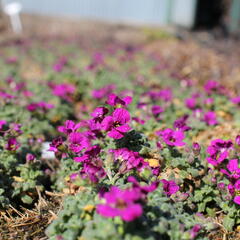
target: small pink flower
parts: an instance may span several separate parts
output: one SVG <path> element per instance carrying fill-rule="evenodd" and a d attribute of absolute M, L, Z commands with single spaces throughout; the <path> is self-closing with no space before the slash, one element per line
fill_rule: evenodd
<path fill-rule="evenodd" d="M 143 212 L 142 207 L 139 203 L 135 203 L 141 198 L 141 195 L 138 189 L 130 189 L 122 190 L 115 186 L 114 186 L 112 187 L 111 187 L 110 191 L 104 194 L 104 198 L 106 202 L 105 204 L 101 204 L 97 205 L 97 212 L 101 215 L 108 218 L 119 216 L 123 219 L 121 220 L 128 221 L 126 222 L 132 221 L 141 216 Z"/>
<path fill-rule="evenodd" d="M 226 174 L 229 178 L 234 179 L 239 179 L 240 177 L 240 169 L 238 165 L 238 159 L 233 159 L 228 161 L 230 162 L 227 165 L 227 170 L 223 169 L 219 170 L 223 173 Z"/>
<path fill-rule="evenodd" d="M 125 106 L 131 103 L 132 101 L 132 97 L 128 96 L 121 99 L 121 98 L 116 95 L 112 93 L 112 94 L 109 95 L 107 101 L 105 102 L 111 106 L 116 106 L 118 105 Z"/>
<path fill-rule="evenodd" d="M 236 204 L 240 205 L 240 196 L 235 196 L 233 200 Z"/>
<path fill-rule="evenodd" d="M 64 133 L 68 135 L 73 132 L 76 132 L 80 127 L 80 123 L 75 124 L 74 122 L 70 120 L 66 120 L 64 124 L 64 126 L 60 126 L 58 127 L 58 131 Z"/>
<path fill-rule="evenodd" d="M 186 107 L 192 110 L 196 108 L 197 106 L 197 99 L 195 98 L 187 98 L 186 100 L 185 98 L 185 103 Z"/>
<path fill-rule="evenodd" d="M 26 155 L 26 161 L 29 162 L 33 161 L 35 158 L 35 156 L 33 154 L 29 153 Z"/>
<path fill-rule="evenodd" d="M 7 124 L 7 121 L 3 120 L 0 120 L 0 130 L 2 130 L 3 126 Z"/>
<path fill-rule="evenodd" d="M 8 151 L 16 151 L 20 146 L 19 142 L 15 139 L 17 138 L 12 138 L 8 139 L 8 141 L 5 147 Z"/>
<path fill-rule="evenodd" d="M 207 161 L 211 164 L 215 166 L 216 166 L 222 162 L 228 157 L 229 153 L 229 151 L 233 148 L 233 144 L 232 141 L 227 141 L 220 139 L 216 139 L 211 142 L 210 146 L 208 146 L 207 151 L 207 153 L 211 156 L 207 157 Z"/>
<path fill-rule="evenodd" d="M 61 84 L 53 85 L 52 88 L 52 94 L 61 98 L 67 101 L 71 101 L 72 100 L 72 96 L 74 93 L 76 89 L 74 85 L 67 83 L 63 83 Z"/>
<path fill-rule="evenodd" d="M 185 145 L 185 142 L 181 141 L 184 139 L 184 134 L 183 132 L 179 130 L 175 131 L 169 128 L 161 131 L 156 132 L 158 133 L 156 134 L 159 135 L 166 144 L 170 146 L 181 146 Z"/>
<path fill-rule="evenodd" d="M 110 85 L 107 85 L 99 89 L 97 89 L 93 90 L 92 95 L 95 99 L 101 99 L 107 96 L 113 92 L 113 91 L 116 87 L 116 86 L 112 84 L 108 84 Z"/>
<path fill-rule="evenodd" d="M 160 114 L 164 112 L 164 110 L 161 106 L 157 105 L 153 105 L 151 109 L 152 113 L 155 118 L 158 118 Z"/>
<path fill-rule="evenodd" d="M 218 121 L 217 121 L 215 112 L 210 111 L 204 114 L 204 116 L 203 121 L 207 123 L 206 124 L 210 126 L 218 124 Z"/>
<path fill-rule="evenodd" d="M 161 181 L 163 184 L 163 189 L 165 194 L 169 197 L 175 193 L 179 191 L 180 188 L 179 187 L 173 180 L 167 181 L 169 180 L 162 179 Z"/>
<path fill-rule="evenodd" d="M 101 124 L 103 130 L 107 131 L 108 133 L 107 135 L 112 138 L 117 139 L 124 137 L 125 136 L 123 135 L 131 129 L 128 123 L 130 120 L 130 116 L 129 112 L 125 109 L 121 108 L 117 108 L 112 114 L 112 116 L 108 116 L 104 118 Z"/>
<path fill-rule="evenodd" d="M 82 150 L 89 147 L 90 145 L 90 141 L 83 133 L 77 132 L 73 132 L 71 134 L 70 133 L 68 138 L 69 144 L 69 149 L 75 153 L 79 153 Z"/>

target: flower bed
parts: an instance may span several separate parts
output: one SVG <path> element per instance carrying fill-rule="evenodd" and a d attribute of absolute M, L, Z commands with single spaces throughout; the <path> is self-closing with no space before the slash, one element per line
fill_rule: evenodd
<path fill-rule="evenodd" d="M 201 84 L 202 79 L 193 80 L 172 72 L 171 62 L 161 62 L 161 57 L 143 51 L 141 46 L 130 46 L 116 42 L 93 47 L 89 42 L 73 40 L 59 40 L 51 38 L 41 42 L 36 39 L 19 41 L 8 44 L 1 52 L 2 59 L 0 64 L 2 73 L 0 85 L 0 103 L 1 107 L 0 120 L 0 196 L 2 239 L 10 239 L 12 228 L 17 234 L 17 239 L 32 238 L 39 234 L 44 237 L 44 232 L 49 239 L 83 240 L 102 239 L 217 239 L 222 237 L 231 239 L 239 237 L 240 211 L 240 181 L 239 152 L 240 148 L 239 121 L 240 96 L 217 80 L 208 80 Z M 26 211 L 32 211 L 33 219 L 19 224 L 13 224 L 17 219 L 26 217 Z M 44 219 L 44 226 L 39 226 L 38 217 Z M 59 196 L 58 201 L 48 196 Z M 46 155 L 46 146 L 50 152 Z"/>

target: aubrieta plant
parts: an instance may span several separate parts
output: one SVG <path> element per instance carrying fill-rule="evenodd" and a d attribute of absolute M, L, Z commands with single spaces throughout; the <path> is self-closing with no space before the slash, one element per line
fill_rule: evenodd
<path fill-rule="evenodd" d="M 130 46 L 114 42 L 93 47 L 87 42 L 70 39 L 66 40 L 45 39 L 44 44 L 36 40 L 13 43 L 1 52 L 3 71 L 3 79 L 0 83 L 0 211 L 7 211 L 11 206 L 20 210 L 21 206 L 32 209 L 41 196 L 48 199 L 45 191 L 56 191 L 65 196 L 60 211 L 44 232 L 50 240 L 139 240 L 143 239 L 154 240 L 198 240 L 211 239 L 220 232 L 227 234 L 239 231 L 240 219 L 240 173 L 239 158 L 240 154 L 239 115 L 240 97 L 233 91 L 214 80 L 205 81 L 203 85 L 180 74 L 170 72 L 170 62 L 162 56 L 151 55 L 142 51 L 141 46 Z M 22 71 L 27 58 L 31 59 L 32 65 L 27 72 Z M 42 146 L 47 146 L 47 153 Z"/>

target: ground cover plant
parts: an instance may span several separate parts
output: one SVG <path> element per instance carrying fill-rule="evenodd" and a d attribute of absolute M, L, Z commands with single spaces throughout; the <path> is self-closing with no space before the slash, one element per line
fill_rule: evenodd
<path fill-rule="evenodd" d="M 0 226 L 2 239 L 35 239 L 79 240 L 106 239 L 150 239 L 235 239 L 239 238 L 240 220 L 240 178 L 239 155 L 240 146 L 239 119 L 240 96 L 238 92 L 231 89 L 216 79 L 190 79 L 186 74 L 174 72 L 170 62 L 161 55 L 143 51 L 143 46 L 128 45 L 117 42 L 93 44 L 77 39 L 65 39 L 46 38 L 42 39 L 26 39 L 10 42 L 1 48 L 0 117 Z"/>

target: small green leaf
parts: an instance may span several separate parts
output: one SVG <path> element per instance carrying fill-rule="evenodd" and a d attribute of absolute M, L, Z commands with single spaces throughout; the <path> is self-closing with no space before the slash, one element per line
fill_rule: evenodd
<path fill-rule="evenodd" d="M 235 223 L 235 219 L 231 218 L 227 215 L 227 216 L 224 217 L 223 222 L 224 227 L 229 231 L 232 231 L 233 227 Z"/>
<path fill-rule="evenodd" d="M 31 204 L 33 201 L 33 200 L 30 196 L 26 195 L 25 195 L 21 197 L 22 202 L 27 204 Z"/>

